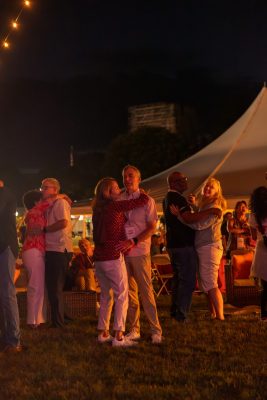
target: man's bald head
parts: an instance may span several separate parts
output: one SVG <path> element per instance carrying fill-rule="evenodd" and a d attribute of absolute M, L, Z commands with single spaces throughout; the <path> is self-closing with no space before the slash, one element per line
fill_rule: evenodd
<path fill-rule="evenodd" d="M 182 173 L 177 171 L 173 171 L 168 177 L 167 180 L 169 187 L 171 190 L 175 190 L 181 193 L 182 193 L 187 190 L 188 187 L 187 182 L 187 177 Z"/>

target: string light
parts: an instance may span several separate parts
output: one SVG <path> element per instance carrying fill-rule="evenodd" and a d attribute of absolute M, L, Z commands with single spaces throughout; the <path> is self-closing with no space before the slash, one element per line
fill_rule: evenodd
<path fill-rule="evenodd" d="M 18 29 L 18 23 L 16 21 L 12 21 L 12 25 L 11 23 L 13 29 Z"/>
<path fill-rule="evenodd" d="M 10 41 L 8 40 L 14 31 L 17 31 L 19 27 L 19 23 L 18 22 L 25 8 L 30 8 L 32 3 L 31 1 L 27 0 L 23 0 L 22 3 L 21 8 L 18 13 L 15 19 L 12 20 L 10 24 L 10 29 L 7 33 L 4 39 L 3 41 L 2 39 L 2 48 L 6 50 L 10 48 Z"/>

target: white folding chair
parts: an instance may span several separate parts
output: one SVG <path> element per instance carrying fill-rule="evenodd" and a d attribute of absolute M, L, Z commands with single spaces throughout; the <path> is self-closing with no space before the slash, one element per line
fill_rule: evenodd
<path fill-rule="evenodd" d="M 158 264 L 154 263 L 155 272 L 157 279 L 157 285 L 155 285 L 154 290 L 155 293 L 157 297 L 161 294 L 166 293 L 164 294 L 170 295 L 171 293 L 169 286 L 169 283 L 173 276 L 173 271 L 172 266 L 169 262 L 169 264 Z"/>

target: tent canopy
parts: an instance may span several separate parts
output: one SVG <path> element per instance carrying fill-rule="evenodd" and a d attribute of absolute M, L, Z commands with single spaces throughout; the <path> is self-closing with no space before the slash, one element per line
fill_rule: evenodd
<path fill-rule="evenodd" d="M 236 202 L 241 199 L 248 200 L 253 190 L 257 187 L 262 185 L 266 185 L 265 176 L 267 169 L 267 90 L 264 86 L 259 94 L 251 105 L 247 110 L 228 130 L 207 146 L 189 158 L 166 170 L 143 181 L 142 186 L 155 200 L 159 209 L 168 189 L 167 182 L 167 178 L 170 173 L 177 171 L 184 173 L 189 178 L 189 189 L 188 193 L 197 193 L 206 180 L 210 177 L 214 177 L 221 182 L 223 193 L 227 201 L 229 208 L 233 208 Z"/>

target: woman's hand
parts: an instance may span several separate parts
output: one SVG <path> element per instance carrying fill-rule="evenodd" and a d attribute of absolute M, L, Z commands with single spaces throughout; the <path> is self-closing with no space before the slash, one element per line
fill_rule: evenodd
<path fill-rule="evenodd" d="M 72 205 L 72 201 L 68 195 L 64 194 L 58 194 L 57 197 L 59 199 L 63 199 L 68 202 L 70 206 Z"/>
<path fill-rule="evenodd" d="M 125 253 L 126 252 L 134 245 L 132 239 L 127 239 L 129 240 L 121 241 L 115 246 L 116 250 L 122 253 Z"/>
<path fill-rule="evenodd" d="M 171 204 L 170 207 L 170 212 L 177 217 L 180 216 L 180 212 L 179 207 L 174 205 L 175 204 Z"/>
<path fill-rule="evenodd" d="M 191 194 L 188 195 L 187 200 L 190 205 L 195 206 L 196 204 L 196 197 L 195 195 L 191 193 Z"/>

